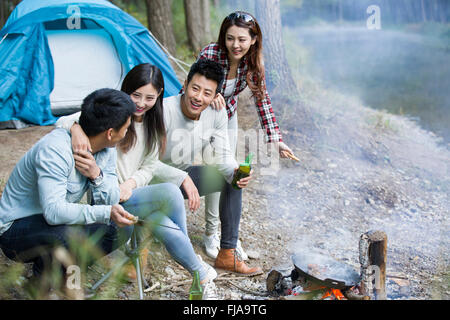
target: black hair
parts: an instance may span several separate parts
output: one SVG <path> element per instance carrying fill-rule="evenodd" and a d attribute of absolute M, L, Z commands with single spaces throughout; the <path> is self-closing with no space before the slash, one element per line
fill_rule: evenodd
<path fill-rule="evenodd" d="M 83 101 L 81 108 L 81 113 L 79 123 L 85 134 L 89 137 L 95 136 L 111 128 L 118 130 L 125 124 L 128 119 L 136 110 L 135 105 L 129 96 L 125 93 L 117 90 L 104 88 L 105 89 L 98 89 L 87 96 Z"/>
<path fill-rule="evenodd" d="M 209 59 L 200 59 L 191 66 L 189 73 L 187 77 L 187 83 L 188 85 L 192 78 L 196 74 L 202 75 L 208 79 L 217 82 L 217 86 L 216 93 L 217 93 L 221 90 L 224 79 L 224 72 L 222 67 L 219 63 Z"/>
<path fill-rule="evenodd" d="M 165 151 L 166 139 L 166 134 L 164 122 L 163 108 L 164 82 L 163 76 L 161 71 L 157 66 L 145 63 L 136 66 L 128 72 L 122 83 L 121 91 L 122 91 L 130 95 L 138 89 L 150 83 L 159 94 L 155 104 L 152 108 L 145 113 L 144 120 L 145 131 L 147 136 L 146 141 L 149 152 L 152 152 L 155 148 L 156 144 L 159 143 L 159 151 L 160 155 L 163 155 Z M 125 137 L 119 144 L 120 149 L 125 153 L 129 151 L 135 144 L 137 139 L 134 124 L 134 117 Z"/>

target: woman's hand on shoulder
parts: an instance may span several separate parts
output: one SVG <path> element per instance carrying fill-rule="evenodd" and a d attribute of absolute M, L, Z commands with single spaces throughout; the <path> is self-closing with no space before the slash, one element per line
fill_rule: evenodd
<path fill-rule="evenodd" d="M 81 151 L 87 151 L 92 152 L 92 150 L 89 139 L 88 138 L 81 127 L 78 123 L 74 123 L 71 128 L 70 131 L 71 133 L 72 149 L 74 153 Z"/>
<path fill-rule="evenodd" d="M 226 103 L 224 97 L 223 98 L 222 94 L 218 93 L 210 105 L 210 106 L 216 110 L 220 110 L 226 106 Z"/>

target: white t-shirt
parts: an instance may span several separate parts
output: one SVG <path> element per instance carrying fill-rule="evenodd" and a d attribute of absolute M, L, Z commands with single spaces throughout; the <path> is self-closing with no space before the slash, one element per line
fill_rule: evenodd
<path fill-rule="evenodd" d="M 235 78 L 233 79 L 227 79 L 226 82 L 226 87 L 224 91 L 224 97 L 227 98 L 233 95 L 234 90 L 237 79 Z"/>

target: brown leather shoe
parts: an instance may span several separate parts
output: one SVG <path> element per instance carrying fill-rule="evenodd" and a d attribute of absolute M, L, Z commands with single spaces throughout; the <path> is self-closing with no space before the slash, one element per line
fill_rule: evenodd
<path fill-rule="evenodd" d="M 250 268 L 243 262 L 240 256 L 236 253 L 236 249 L 225 249 L 221 248 L 217 257 L 215 261 L 215 268 L 221 269 L 233 272 L 241 275 L 248 276 L 254 276 L 262 274 L 263 272 L 261 268 L 257 267 Z"/>
<path fill-rule="evenodd" d="M 124 267 L 124 273 L 126 277 L 126 278 L 129 282 L 133 282 L 136 281 L 137 277 L 137 273 L 135 268 L 132 262 L 128 262 Z M 140 257 L 141 274 L 143 275 L 146 268 L 148 255 L 148 250 L 146 247 L 141 250 Z"/>

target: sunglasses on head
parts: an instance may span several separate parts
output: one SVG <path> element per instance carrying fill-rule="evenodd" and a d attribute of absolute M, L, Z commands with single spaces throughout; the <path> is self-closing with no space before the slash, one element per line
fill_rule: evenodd
<path fill-rule="evenodd" d="M 238 12 L 234 12 L 227 16 L 226 19 L 229 20 L 241 19 L 245 21 L 247 23 L 254 22 L 254 20 L 252 16 L 244 12 L 242 12 L 236 11 Z"/>

